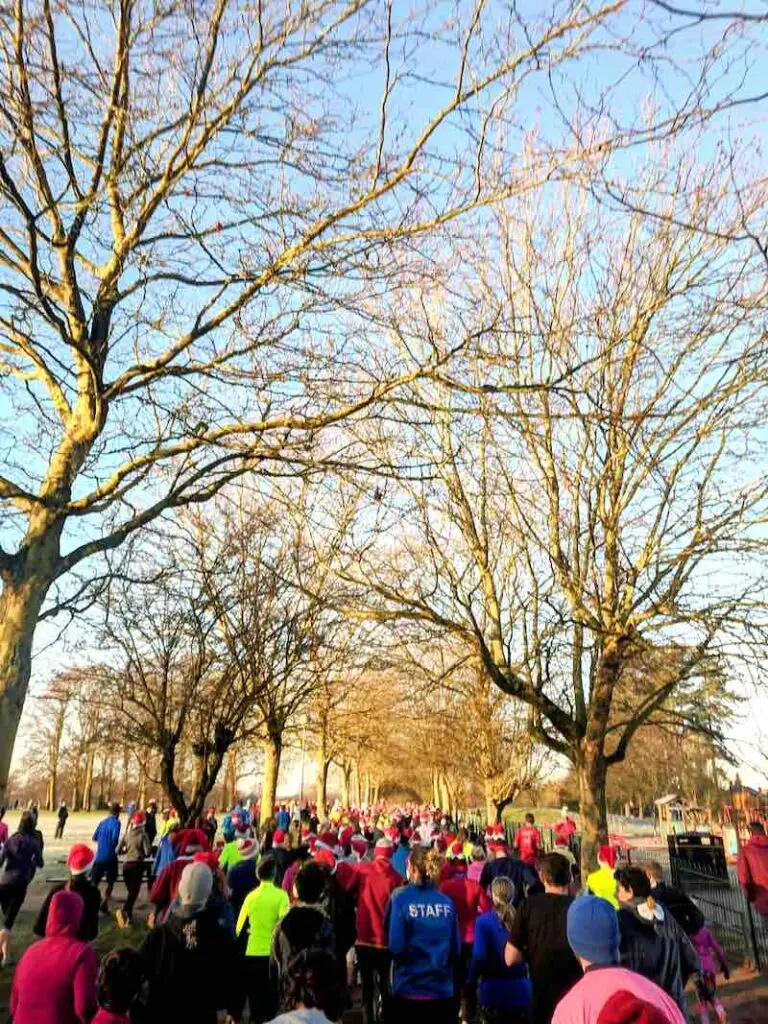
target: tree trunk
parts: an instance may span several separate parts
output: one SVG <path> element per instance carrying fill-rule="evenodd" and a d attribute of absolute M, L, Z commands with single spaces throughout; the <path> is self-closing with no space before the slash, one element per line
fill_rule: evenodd
<path fill-rule="evenodd" d="M 364 771 L 362 781 L 361 806 L 368 806 L 370 802 L 370 774 Z"/>
<path fill-rule="evenodd" d="M 356 764 L 353 769 L 352 784 L 352 794 L 355 808 L 359 808 L 361 803 L 361 790 L 359 765 Z"/>
<path fill-rule="evenodd" d="M 126 805 L 128 798 L 128 775 L 130 760 L 130 752 L 127 745 L 123 747 L 122 768 L 122 774 L 121 795 L 120 802 L 123 807 Z"/>
<path fill-rule="evenodd" d="M 596 751 L 592 752 L 587 751 L 580 754 L 576 767 L 579 785 L 581 825 L 581 855 L 582 877 L 597 867 L 597 855 L 598 847 L 608 842 L 607 814 L 605 789 L 606 785 L 606 767 L 604 755 Z"/>
<path fill-rule="evenodd" d="M 274 810 L 282 749 L 282 737 L 278 734 L 271 734 L 263 741 L 264 757 L 264 765 L 261 798 L 261 822 L 273 816 Z"/>
<path fill-rule="evenodd" d="M 137 804 L 140 809 L 146 807 L 147 803 L 147 785 L 146 770 L 144 762 L 142 761 L 139 766 L 138 794 L 137 799 Z"/>
<path fill-rule="evenodd" d="M 450 796 L 446 780 L 443 774 L 438 775 L 438 786 L 439 798 L 438 805 L 444 813 L 448 813 L 450 809 Z"/>
<path fill-rule="evenodd" d="M 320 760 L 320 751 L 318 751 L 318 759 L 316 762 L 316 802 L 318 810 L 318 815 L 321 820 L 325 817 L 327 806 L 327 781 L 330 762 L 327 760 Z"/>
<path fill-rule="evenodd" d="M 55 768 L 49 776 L 48 784 L 46 794 L 46 809 L 50 811 L 54 810 L 56 805 L 56 798 L 57 778 Z"/>
<path fill-rule="evenodd" d="M 342 805 L 345 809 L 350 807 L 350 786 L 352 771 L 352 766 L 346 763 L 341 766 L 342 775 L 341 780 L 341 797 Z"/>
<path fill-rule="evenodd" d="M 31 658 L 34 633 L 40 611 L 51 582 L 51 577 L 42 575 L 35 564 L 47 559 L 39 543 L 29 548 L 25 556 L 27 574 L 12 586 L 5 577 L 0 598 L 0 806 L 5 806 L 12 755 L 27 692 L 31 671 Z M 56 550 L 51 552 L 50 562 L 58 555 L 58 530 L 55 538 Z"/>
<path fill-rule="evenodd" d="M 486 818 L 488 825 L 496 821 L 496 803 L 494 797 L 494 792 L 492 780 L 488 778 L 484 780 L 484 788 L 486 811 Z"/>
<path fill-rule="evenodd" d="M 86 763 L 86 771 L 83 789 L 83 806 L 85 811 L 92 811 L 92 796 L 94 776 L 95 752 L 92 746 L 88 753 Z"/>
<path fill-rule="evenodd" d="M 435 771 L 432 772 L 432 802 L 435 807 L 439 805 L 440 801 L 440 797 L 438 777 L 438 773 Z"/>
<path fill-rule="evenodd" d="M 237 795 L 237 779 L 236 756 L 234 750 L 230 748 L 227 757 L 224 784 L 224 802 L 226 807 L 230 808 L 234 806 Z"/>

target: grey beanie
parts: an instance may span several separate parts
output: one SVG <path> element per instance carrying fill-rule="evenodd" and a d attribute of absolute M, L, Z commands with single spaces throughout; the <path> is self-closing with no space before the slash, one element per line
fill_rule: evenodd
<path fill-rule="evenodd" d="M 183 869 L 179 885 L 178 894 L 181 905 L 189 910 L 196 911 L 204 908 L 211 894 L 213 887 L 213 875 L 210 869 L 206 864 L 199 862 L 192 862 Z"/>

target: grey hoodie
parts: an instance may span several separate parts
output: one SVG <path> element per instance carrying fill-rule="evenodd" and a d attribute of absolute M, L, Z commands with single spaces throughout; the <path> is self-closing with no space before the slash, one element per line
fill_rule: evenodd
<path fill-rule="evenodd" d="M 130 826 L 126 832 L 118 848 L 118 854 L 125 854 L 125 858 L 126 862 L 131 862 L 142 861 L 151 855 L 151 845 L 148 837 L 146 833 L 144 825 L 138 826 Z"/>

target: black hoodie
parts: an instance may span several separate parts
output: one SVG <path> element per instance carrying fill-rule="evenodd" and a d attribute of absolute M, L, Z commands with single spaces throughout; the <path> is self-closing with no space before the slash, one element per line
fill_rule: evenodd
<path fill-rule="evenodd" d="M 686 978 L 701 971 L 701 967 L 698 955 L 687 936 L 671 914 L 660 904 L 639 899 L 635 899 L 622 904 L 617 914 L 621 936 L 621 964 L 654 982 L 674 999 L 687 1019 L 687 1002 L 684 991 Z"/>

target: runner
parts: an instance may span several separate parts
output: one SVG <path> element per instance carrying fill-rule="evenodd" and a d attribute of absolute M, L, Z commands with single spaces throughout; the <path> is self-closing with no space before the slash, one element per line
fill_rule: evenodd
<path fill-rule="evenodd" d="M 107 953 L 100 964 L 97 994 L 99 1008 L 91 1024 L 131 1024 L 129 1013 L 143 983 L 143 975 L 141 958 L 138 952 L 131 949 L 126 948 Z"/>
<path fill-rule="evenodd" d="M 519 908 L 511 928 L 505 958 L 508 965 L 519 964 L 527 960 L 533 987 L 533 1024 L 549 1024 L 555 1007 L 563 996 L 579 979 L 581 970 L 569 944 L 566 932 L 567 912 L 574 899 L 569 892 L 570 870 L 567 860 L 557 853 L 550 853 L 539 862 L 539 874 L 545 892 L 529 895 Z"/>
<path fill-rule="evenodd" d="M 218 925 L 215 913 L 208 905 L 213 888 L 213 875 L 208 866 L 199 862 L 186 864 L 180 879 L 178 890 L 179 901 L 173 907 L 166 922 L 152 931 L 141 949 L 144 976 L 148 986 L 146 1020 L 151 1021 L 193 1021 L 197 1024 L 217 1024 L 219 1011 L 226 1011 L 236 1019 L 242 1000 L 242 988 L 237 971 L 238 963 L 234 940 Z"/>
<path fill-rule="evenodd" d="M 569 906 L 567 917 L 567 935 L 569 944 L 583 971 L 583 975 L 559 1002 L 552 1018 L 552 1024 L 611 1024 L 618 1021 L 642 1021 L 646 1024 L 686 1024 L 686 1018 L 672 999 L 651 981 L 619 964 L 620 935 L 616 913 L 607 901 L 595 896 L 587 895 L 578 898 Z"/>
<path fill-rule="evenodd" d="M 47 921 L 45 938 L 31 945 L 22 956 L 14 975 L 10 1004 L 11 1013 L 14 1024 L 38 1024 L 71 1021 L 77 1024 L 88 1024 L 96 1010 L 96 982 L 98 970 L 98 959 L 90 944 L 77 938 L 85 905 L 80 895 L 74 892 L 60 891 L 53 896 Z"/>
<path fill-rule="evenodd" d="M 514 844 L 522 861 L 534 869 L 542 849 L 541 833 L 535 825 L 535 819 L 533 813 L 526 813 L 523 825 L 515 835 Z"/>
<path fill-rule="evenodd" d="M 101 899 L 99 891 L 91 882 L 90 873 L 94 860 L 94 853 L 90 846 L 83 844 L 76 844 L 70 849 L 67 859 L 67 866 L 70 876 L 68 882 L 55 885 L 50 889 L 42 905 L 33 930 L 35 934 L 41 937 L 45 937 L 50 904 L 55 893 L 67 889 L 78 893 L 83 900 L 84 910 L 76 937 L 84 941 L 92 941 L 97 937 L 99 928 L 99 914 Z"/>
<path fill-rule="evenodd" d="M 270 968 L 270 960 L 272 937 L 278 922 L 289 910 L 289 900 L 287 894 L 275 884 L 276 864 L 272 857 L 266 855 L 258 866 L 259 885 L 244 899 L 236 925 L 236 934 L 240 935 L 248 924 L 248 939 L 245 956 L 244 986 L 249 1005 L 251 1021 L 262 1022 L 270 1020 L 275 1014 L 277 1007 L 277 978 Z"/>
<path fill-rule="evenodd" d="M 95 831 L 92 838 L 97 844 L 97 849 L 92 871 L 92 882 L 98 888 L 103 878 L 106 882 L 101 905 L 102 913 L 109 914 L 109 902 L 118 874 L 118 864 L 117 849 L 120 838 L 121 827 L 119 819 L 121 808 L 119 803 L 113 803 L 110 807 L 110 814 L 100 822 Z"/>
<path fill-rule="evenodd" d="M 515 888 L 509 879 L 500 876 L 491 883 L 491 898 L 494 908 L 477 917 L 468 982 L 469 987 L 473 992 L 479 980 L 478 998 L 482 1024 L 529 1024 L 531 1017 L 532 987 L 527 965 L 523 963 L 507 966 L 505 962 L 505 949 L 516 915 L 514 907 Z"/>
<path fill-rule="evenodd" d="M 393 1017 L 401 1024 L 455 1024 L 456 1006 L 454 995 L 454 973 L 461 953 L 458 919 L 453 901 L 438 891 L 434 884 L 440 872 L 440 860 L 436 852 L 417 849 L 412 852 L 408 866 L 409 884 L 393 893 L 390 904 L 389 947 L 393 960 Z"/>
<path fill-rule="evenodd" d="M 358 865 L 355 892 L 357 900 L 355 947 L 362 988 L 363 1012 L 364 1024 L 371 1024 L 382 1017 L 387 1021 L 389 1014 L 390 990 L 389 978 L 390 960 L 386 923 L 386 915 L 392 893 L 402 885 L 403 879 L 391 862 L 394 852 L 391 840 L 383 837 L 376 844 L 373 861 L 364 862 Z M 374 1006 L 375 986 L 376 982 L 381 999 L 381 1007 Z"/>
<path fill-rule="evenodd" d="M 69 813 L 67 806 L 65 802 L 61 802 L 57 814 L 57 825 L 55 831 L 54 838 L 59 839 L 63 838 L 64 830 Z"/>
<path fill-rule="evenodd" d="M 762 823 L 756 820 L 749 823 L 750 838 L 744 845 L 739 853 L 737 863 L 738 878 L 747 900 L 759 915 L 768 917 L 768 838 Z"/>
<path fill-rule="evenodd" d="M 638 867 L 626 867 L 617 872 L 619 906 L 618 919 L 621 936 L 622 963 L 651 980 L 670 995 L 685 1016 L 687 1012 L 687 1003 L 684 990 L 688 976 L 700 974 L 701 968 L 698 956 L 690 941 L 673 917 L 653 899 L 649 882 L 645 873 Z"/>
<path fill-rule="evenodd" d="M 458 919 L 461 944 L 461 956 L 457 971 L 456 980 L 460 997 L 460 1021 L 473 1021 L 475 1007 L 474 994 L 466 983 L 472 956 L 476 921 L 480 910 L 483 892 L 479 882 L 468 879 L 466 862 L 463 855 L 464 844 L 457 839 L 448 852 L 453 868 L 451 876 L 440 884 L 440 890 L 452 899 L 456 908 Z"/>
<path fill-rule="evenodd" d="M 598 869 L 589 874 L 587 878 L 587 891 L 591 894 L 607 900 L 615 910 L 619 910 L 619 902 L 616 895 L 617 886 L 615 872 L 617 858 L 616 849 L 608 845 L 599 846 L 598 855 Z"/>
<path fill-rule="evenodd" d="M 17 832 L 9 838 L 0 851 L 0 864 L 3 870 L 0 880 L 0 908 L 3 914 L 3 926 L 0 930 L 0 965 L 5 966 L 10 963 L 10 935 L 19 912 L 24 902 L 28 887 L 35 875 L 37 868 L 44 866 L 41 847 L 36 834 L 35 822 L 30 812 L 25 811 L 21 816 Z"/>
<path fill-rule="evenodd" d="M 151 844 L 145 828 L 146 820 L 144 812 L 136 811 L 130 821 L 130 824 L 123 839 L 119 845 L 117 853 L 125 856 L 123 867 L 123 878 L 128 895 L 122 908 L 117 909 L 116 918 L 119 928 L 124 929 L 131 925 L 134 906 L 140 891 L 145 871 L 145 860 L 151 856 Z"/>
<path fill-rule="evenodd" d="M 697 994 L 696 1010 L 702 1024 L 709 1024 L 709 1008 L 713 1008 L 717 1020 L 723 1024 L 726 1019 L 726 1011 L 717 996 L 717 981 L 718 967 L 727 981 L 730 976 L 728 964 L 723 950 L 707 926 L 702 926 L 690 939 L 699 957 L 701 964 L 701 977 L 696 986 Z"/>

